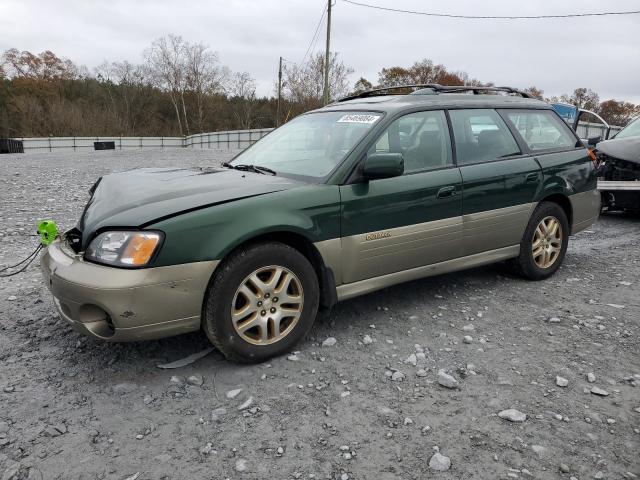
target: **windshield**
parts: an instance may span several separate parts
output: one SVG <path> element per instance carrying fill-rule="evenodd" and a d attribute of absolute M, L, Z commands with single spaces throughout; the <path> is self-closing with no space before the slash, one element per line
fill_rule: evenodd
<path fill-rule="evenodd" d="M 277 129 L 240 154 L 231 162 L 231 166 L 252 165 L 269 168 L 277 173 L 319 178 L 325 177 L 343 160 L 346 155 L 364 136 L 382 116 L 382 113 L 370 112 L 323 112 L 301 115 Z"/>
<path fill-rule="evenodd" d="M 638 117 L 628 125 L 615 136 L 616 139 L 620 138 L 624 138 L 636 136 L 640 136 L 640 117 Z"/>

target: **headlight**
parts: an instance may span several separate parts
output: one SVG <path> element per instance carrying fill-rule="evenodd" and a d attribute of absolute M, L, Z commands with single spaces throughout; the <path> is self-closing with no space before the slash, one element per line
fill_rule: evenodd
<path fill-rule="evenodd" d="M 141 267 L 146 265 L 152 257 L 156 250 L 162 238 L 162 234 L 158 232 L 134 231 L 113 231 L 100 234 L 90 244 L 85 254 L 86 259 L 94 262 L 123 267 Z"/>

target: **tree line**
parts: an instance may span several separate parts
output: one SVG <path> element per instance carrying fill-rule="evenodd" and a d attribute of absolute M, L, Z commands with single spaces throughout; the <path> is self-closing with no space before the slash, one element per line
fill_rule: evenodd
<path fill-rule="evenodd" d="M 249 72 L 233 72 L 220 62 L 219 54 L 203 43 L 191 43 L 179 36 L 169 35 L 155 40 L 143 53 L 143 63 L 135 64 L 125 61 L 106 62 L 91 71 L 49 51 L 36 54 L 15 49 L 6 50 L 0 58 L 0 137 L 83 136 L 179 136 L 212 131 L 272 127 L 304 112 L 322 106 L 325 59 L 322 53 L 312 54 L 304 64 L 284 63 L 282 99 L 278 109 L 277 82 L 271 95 L 259 97 L 256 93 L 256 81 Z M 493 85 L 470 77 L 466 72 L 452 71 L 426 58 L 408 67 L 395 66 L 381 69 L 375 84 L 380 87 L 421 83 L 438 83 L 444 85 Z M 640 112 L 640 106 L 616 100 L 600 101 L 597 93 L 585 88 L 578 88 L 573 93 L 550 99 L 544 98 L 544 92 L 534 87 L 525 89 L 537 98 L 562 101 L 595 111 L 612 124 L 623 125 Z M 354 70 L 343 62 L 336 52 L 329 59 L 330 92 L 333 99 L 374 87 L 374 83 L 362 77 L 352 86 L 348 81 Z"/>

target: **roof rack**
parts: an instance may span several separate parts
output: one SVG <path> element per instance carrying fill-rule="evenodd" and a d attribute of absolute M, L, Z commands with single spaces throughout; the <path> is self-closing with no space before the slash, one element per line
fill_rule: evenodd
<path fill-rule="evenodd" d="M 373 96 L 394 95 L 399 94 L 392 91 L 401 90 L 413 89 L 412 94 L 433 94 L 448 93 L 471 92 L 474 94 L 479 94 L 483 92 L 504 92 L 519 95 L 524 98 L 534 98 L 525 92 L 510 87 L 478 86 L 461 85 L 457 86 L 445 86 L 438 84 L 411 84 L 409 85 L 402 85 L 378 88 L 365 91 L 358 94 L 352 95 L 339 99 L 338 102 L 342 102 L 354 99 L 371 97 Z M 429 90 L 422 93 L 421 90 Z"/>

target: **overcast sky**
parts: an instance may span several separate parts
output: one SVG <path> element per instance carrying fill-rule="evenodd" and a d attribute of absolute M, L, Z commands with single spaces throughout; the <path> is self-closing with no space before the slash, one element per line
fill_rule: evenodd
<path fill-rule="evenodd" d="M 332 51 L 339 52 L 344 62 L 355 70 L 352 82 L 363 76 L 374 83 L 381 67 L 408 66 L 419 59 L 428 58 L 453 70 L 462 70 L 481 80 L 523 88 L 534 85 L 544 90 L 548 96 L 572 91 L 575 87 L 587 87 L 599 92 L 601 100 L 613 98 L 640 103 L 640 15 L 549 20 L 459 20 L 427 17 L 366 9 L 337 0 L 333 12 Z M 327 0 L 185 0 L 0 0 L 0 50 L 11 48 L 40 52 L 47 49 L 91 69 L 106 60 L 142 61 L 142 51 L 157 37 L 173 33 L 192 41 L 204 42 L 219 53 L 220 61 L 235 71 L 249 71 L 258 82 L 260 95 L 271 94 L 276 77 L 279 55 L 293 62 L 301 62 Z M 429 2 L 422 0 L 359 0 L 366 3 L 405 9 L 471 15 L 526 15 L 639 10 L 639 0 L 577 0 L 516 2 L 503 0 Z M 324 24 L 322 34 L 315 47 L 318 51 L 324 48 Z"/>

